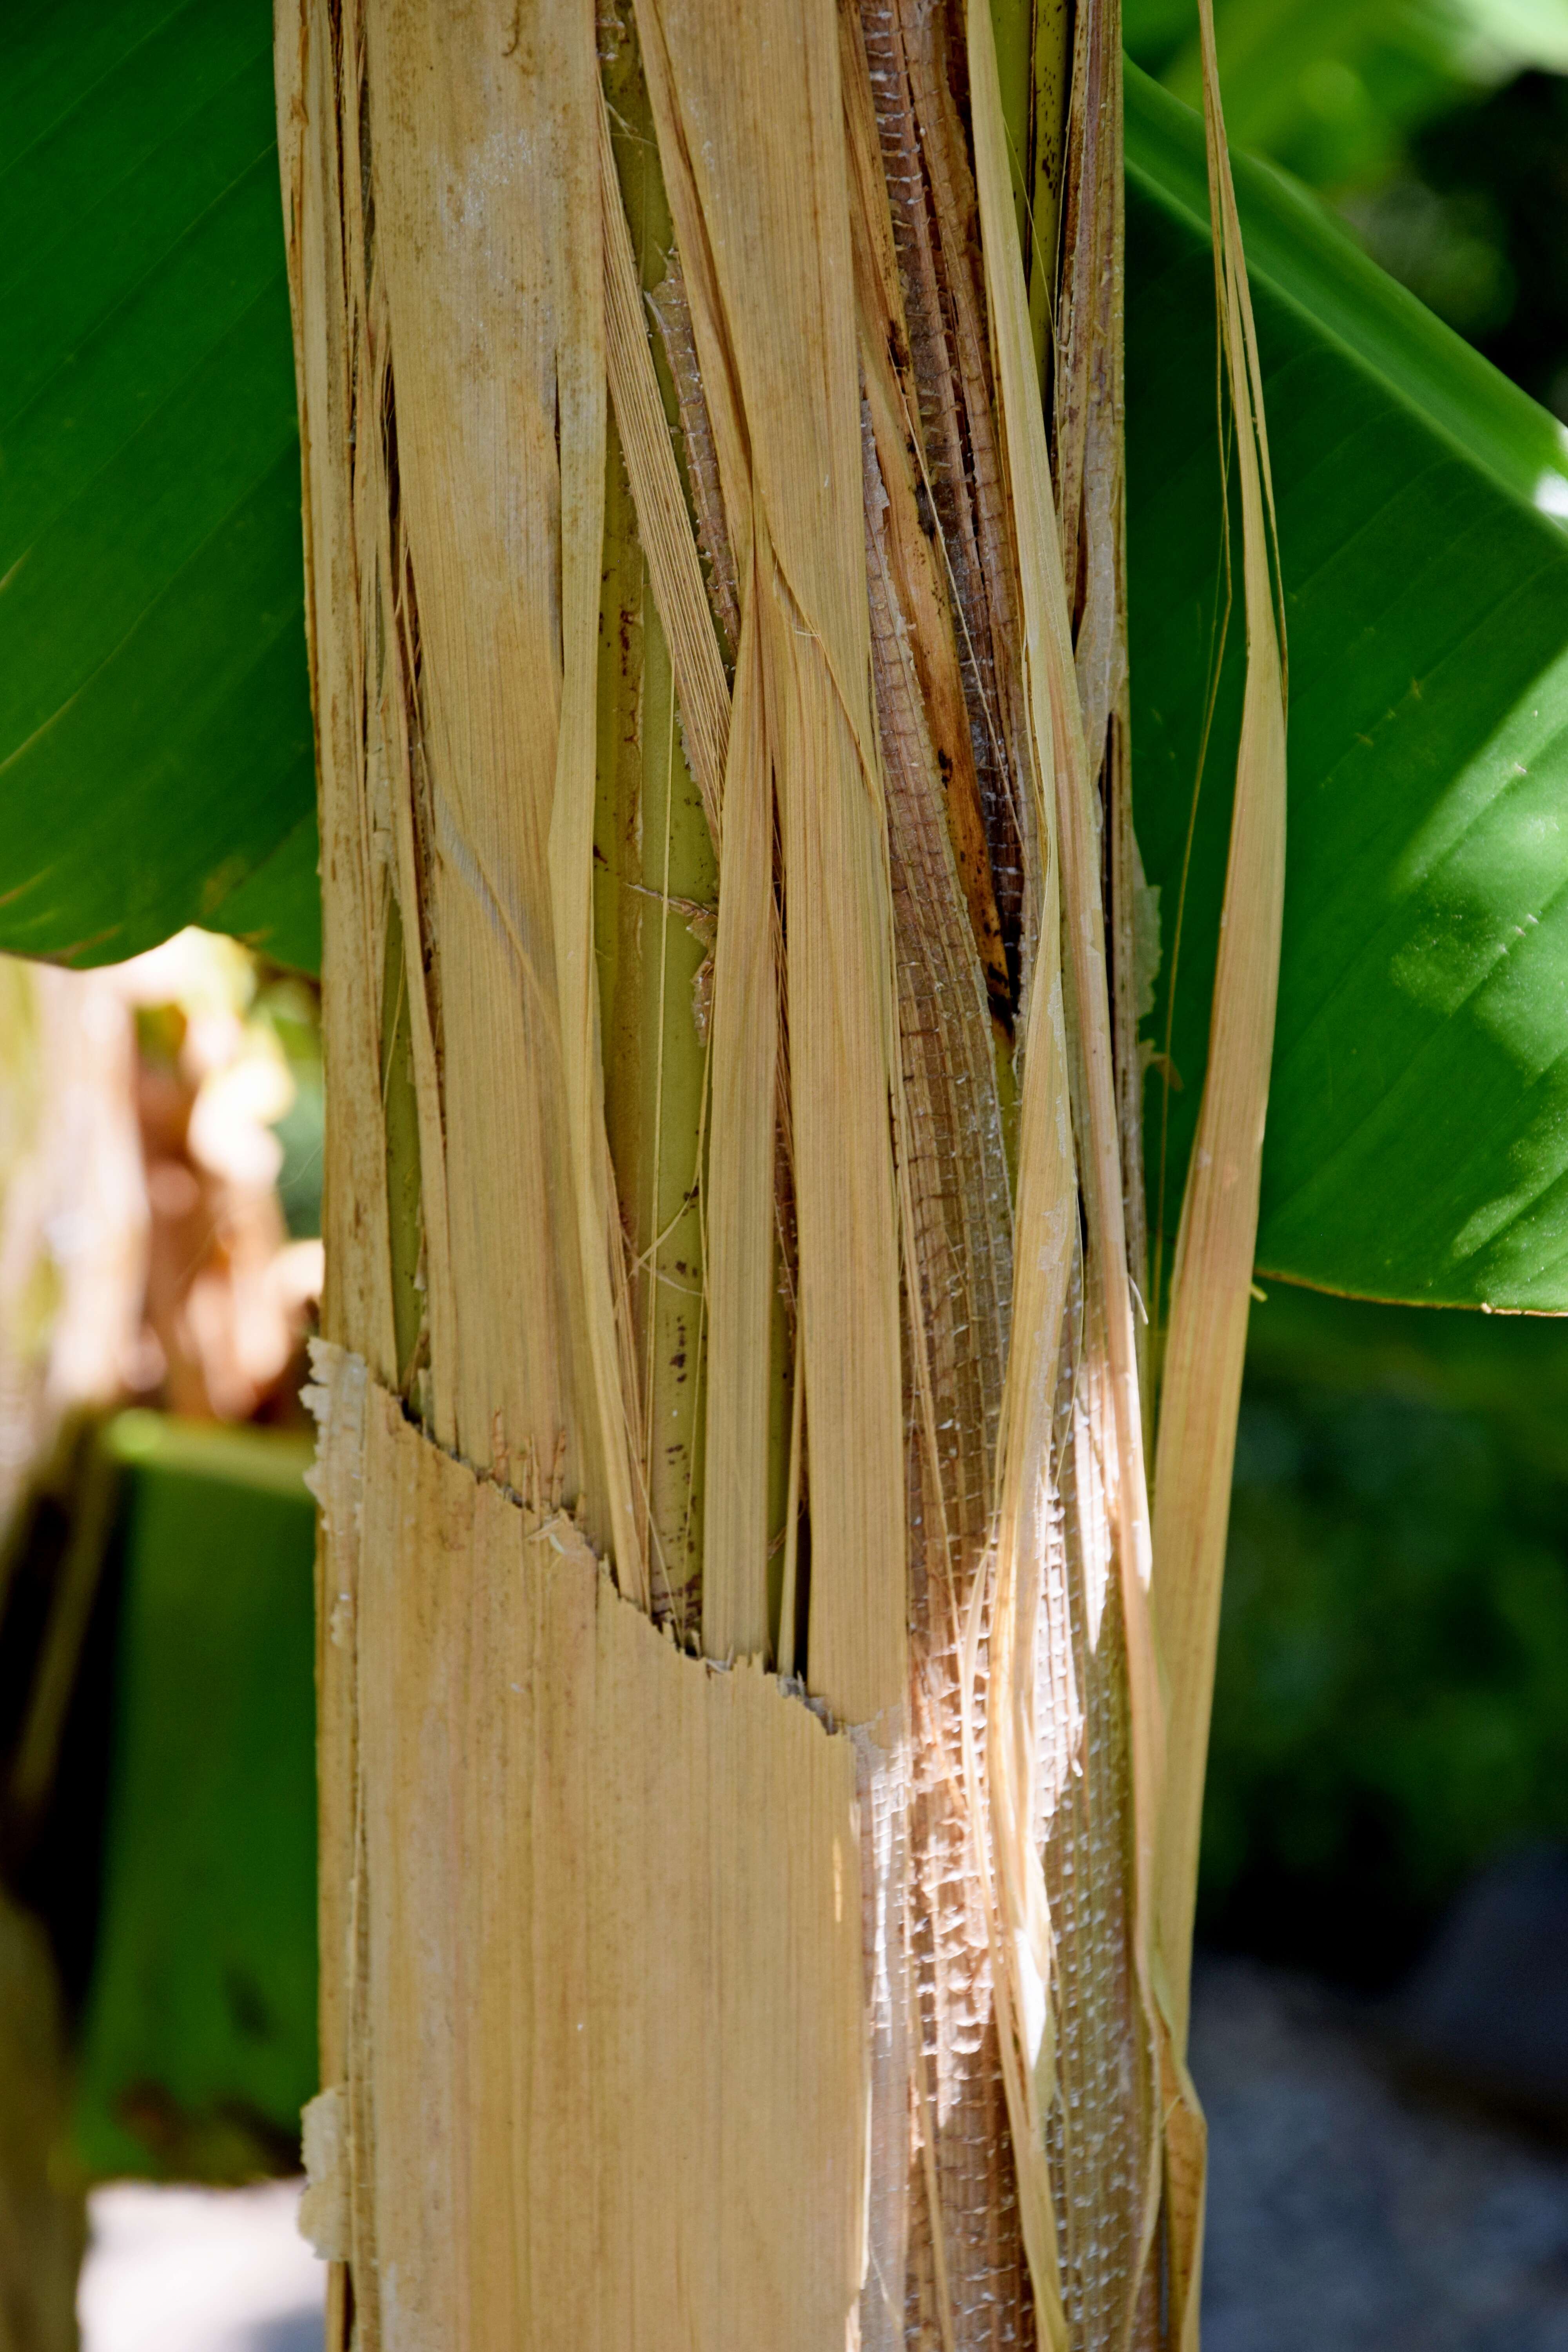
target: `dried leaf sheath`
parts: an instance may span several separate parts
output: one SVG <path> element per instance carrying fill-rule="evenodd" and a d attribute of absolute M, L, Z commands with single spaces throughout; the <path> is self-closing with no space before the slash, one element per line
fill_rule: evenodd
<path fill-rule="evenodd" d="M 712 1115 L 707 1186 L 710 1391 L 707 1422 L 708 1519 L 703 1576 L 702 1646 L 709 1657 L 763 1656 L 768 1647 L 769 1330 L 773 1299 L 774 1180 L 774 1078 L 779 1049 L 773 881 L 773 791 L 766 721 L 759 579 L 768 558 L 765 529 L 754 536 L 737 662 L 734 714 L 730 735 L 712 1013 Z"/>
<path fill-rule="evenodd" d="M 921 525 L 919 427 L 893 355 L 905 350 L 901 294 L 858 29 L 847 20 L 843 45 L 862 370 L 867 563 L 878 730 L 887 793 L 903 1092 L 900 1152 L 905 1217 L 911 1756 L 910 1921 L 917 2152 L 909 2180 L 908 2325 L 963 2342 L 1026 2340 L 1028 2329 L 984 1911 L 972 1862 L 975 1828 L 964 1790 L 960 1726 L 963 1629 L 989 1532 L 1011 1279 L 1011 1213 L 986 984 L 1005 1004 L 1007 982 L 963 708 L 951 606 Z"/>
<path fill-rule="evenodd" d="M 1204 2193 L 1202 2126 L 1184 2063 L 1202 1797 L 1237 1409 L 1241 1388 L 1279 970 L 1284 882 L 1286 750 L 1283 622 L 1277 601 L 1274 519 L 1258 348 L 1223 125 L 1210 0 L 1200 0 L 1211 212 L 1226 386 L 1234 410 L 1241 510 L 1247 660 L 1231 835 L 1204 1096 L 1178 1232 L 1161 1391 L 1155 1500 L 1158 1618 L 1170 1688 L 1170 1750 L 1161 1839 L 1157 1933 L 1173 2045 L 1165 2066 L 1173 2116 L 1171 2184 L 1173 2332 L 1183 2347 L 1196 2347 Z"/>
<path fill-rule="evenodd" d="M 1099 906 L 1086 907 L 1084 861 L 1058 847 L 1080 818 L 1084 752 L 1072 676 L 1062 652 L 1067 623 L 1050 479 L 1037 399 L 1022 275 L 1003 237 L 1010 212 L 990 23 L 976 10 L 970 16 L 970 82 L 1011 500 L 1024 601 L 1033 771 L 1048 853 L 1047 909 L 1025 1050 L 1016 1315 L 1004 1431 L 996 1567 L 998 1621 L 1005 1620 L 1025 1722 L 1003 1747 L 992 1728 L 998 1942 L 1011 1958 L 1009 1986 L 1013 2053 L 1008 2088 L 1026 2211 L 1033 2215 L 1028 2242 L 1037 2303 L 1065 2341 L 1060 2231 L 1054 2203 L 1069 2204 L 1079 2190 L 1070 2147 L 1058 2192 L 1051 2179 L 1044 2140 L 1048 2095 L 1040 2063 L 1051 2066 L 1049 2003 L 1057 1986 L 1033 1805 L 1035 1663 L 1029 1640 L 1047 1556 L 1046 1542 L 1060 1339 L 1079 1213 L 1069 1101 L 1069 1020 L 1088 1008 L 1064 995 L 1059 966 L 1052 970 L 1056 907 L 1082 968 L 1086 928 L 1091 941 Z M 1085 1949 L 1087 1970 L 1102 1976 L 1118 1958 L 1095 1920 Z M 1105 1226 L 1090 1203 L 1089 1234 L 1097 1261 L 1105 1246 Z M 1094 1559 L 1075 1546 L 1079 1573 L 1093 1573 Z M 1086 1506 L 1107 1465 L 1095 1461 Z M 1129 1467 L 1119 1448 L 1115 1466 L 1124 1480 Z M 1078 1053 L 1093 1050 L 1079 1032 Z"/>
<path fill-rule="evenodd" d="M 1005 1024 L 1011 1021 L 1011 989 L 964 691 L 960 641 L 968 622 L 954 615 L 946 549 L 936 542 L 930 490 L 930 463 L 921 431 L 898 249 L 883 171 L 877 112 L 858 18 L 845 9 L 840 23 L 862 390 L 882 482 L 900 488 L 877 494 L 877 514 L 884 519 L 887 550 L 930 743 L 939 772 L 950 840 L 991 1005 Z"/>
<path fill-rule="evenodd" d="M 672 664 L 638 535 L 621 443 L 613 426 L 608 437 L 598 657 L 598 772 L 594 835 L 595 947 L 605 1079 L 606 1125 L 628 1257 L 628 1297 L 637 1345 L 632 1377 L 640 1407 L 641 1486 L 654 1612 L 683 1639 L 694 1637 L 700 1611 L 703 1531 L 702 1443 L 703 1235 L 699 1178 L 707 1067 L 700 1021 L 701 974 L 711 950 L 715 881 L 711 837 L 699 793 L 683 759 Z"/>
<path fill-rule="evenodd" d="M 946 85 L 955 12 L 918 7 L 910 0 L 867 0 L 860 12 L 908 325 L 908 373 L 920 438 L 921 483 L 937 529 L 952 599 L 969 728 L 1003 938 L 1016 966 L 1038 917 L 1026 903 L 1030 847 L 1019 831 L 1031 818 L 1017 785 L 1020 765 L 1016 617 L 1013 598 L 1014 560 L 997 482 L 985 364 L 985 330 L 973 268 L 973 195 L 961 127 Z"/>
<path fill-rule="evenodd" d="M 811 1681 L 845 1720 L 868 1723 L 902 1702 L 904 1636 L 898 1286 L 889 1108 L 894 1028 L 885 857 L 871 736 L 853 320 L 829 290 L 851 283 L 836 28 L 826 9 L 805 5 L 744 26 L 700 0 L 639 8 L 638 21 L 700 353 L 721 353 L 768 541 L 755 587 L 783 842 L 794 1147 L 812 1490 Z M 714 411 L 727 518 L 739 559 L 752 534 Z M 728 1376 L 712 1361 L 712 1388 Z"/>
<path fill-rule="evenodd" d="M 1108 727 L 1120 701 L 1127 658 L 1122 556 L 1123 436 L 1122 398 L 1123 202 L 1121 9 L 1103 1 L 1076 11 L 1074 67 L 1064 190 L 1062 284 L 1055 387 L 1056 460 L 1064 577 L 1071 615 L 1084 737 L 1091 770 L 1099 774 L 1106 759 Z"/>
<path fill-rule="evenodd" d="M 720 842 L 722 786 L 730 724 L 730 693 L 711 624 L 701 572 L 692 541 L 643 319 L 636 262 L 623 206 L 602 89 L 598 115 L 599 182 L 604 222 L 605 349 L 609 384 L 631 480 L 640 534 L 654 577 L 655 596 L 671 648 L 682 721 L 715 845 Z"/>
<path fill-rule="evenodd" d="M 1276 603 L 1272 509 L 1256 345 L 1220 111 L 1211 21 L 1205 7 L 1205 105 L 1216 270 L 1227 383 L 1236 418 L 1236 460 L 1240 489 L 1247 664 L 1231 837 L 1205 1089 L 1175 1254 L 1161 1399 L 1157 1516 L 1160 1622 L 1172 1696 L 1172 1751 L 1162 1870 L 1162 1928 L 1179 2042 L 1186 2038 L 1186 1962 L 1196 1879 L 1198 1822 L 1236 1422 L 1247 1327 L 1279 953 L 1285 850 L 1285 708 L 1282 626 Z"/>
<path fill-rule="evenodd" d="M 908 624 L 889 564 L 889 497 L 867 425 L 867 536 L 878 724 L 887 785 L 903 1087 L 900 1156 L 908 1217 L 910 1710 L 913 1756 L 910 1919 L 915 2011 L 931 2107 L 934 2210 L 928 2210 L 923 2161 L 913 2179 L 911 2316 L 930 2315 L 936 2305 L 934 2232 L 941 2231 L 947 2298 L 965 2342 L 979 2313 L 989 2311 L 1000 2341 L 1013 2340 L 1005 2315 L 1018 2298 L 1019 2273 L 984 1917 L 967 1856 L 974 1828 L 963 1800 L 959 1727 L 961 1632 L 988 1537 L 1009 1297 L 1011 1219 L 988 1014 L 946 822 L 939 768 L 925 726 Z M 913 502 L 907 480 L 893 492 Z"/>
<path fill-rule="evenodd" d="M 1110 995 L 1129 1271 L 1142 1300 L 1147 1279 L 1142 1135 L 1138 925 L 1142 874 L 1132 827 L 1128 679 L 1124 457 L 1124 223 L 1121 5 L 1100 0 L 1076 11 L 1071 98 L 1062 190 L 1062 280 L 1053 383 L 1056 469 L 1063 559 L 1087 756 L 1097 781 L 1104 846 Z M 1139 1315 L 1137 1339 L 1147 1441 L 1152 1403 L 1144 1377 L 1146 1317 Z"/>
<path fill-rule="evenodd" d="M 1099 1447 L 1107 1415 L 1103 1345 L 1089 1321 L 1080 1266 L 1074 1266 L 1053 1448 L 1059 1494 L 1046 1528 L 1037 1663 L 1041 1686 L 1038 1826 L 1053 1928 L 1056 1966 L 1052 2008 L 1058 2096 L 1044 2128 L 1060 2220 L 1064 2303 L 1073 2344 L 1114 2344 L 1127 2327 L 1129 2284 L 1136 2274 L 1147 2181 L 1148 2092 L 1131 2059 L 1142 2039 L 1127 1870 L 1130 1725 L 1121 1593 L 1112 1568 Z"/>
<path fill-rule="evenodd" d="M 595 684 L 600 559 L 603 543 L 606 394 L 600 167 L 575 154 L 566 200 L 589 215 L 568 245 L 566 324 L 556 362 L 557 433 L 560 452 L 562 643 L 563 650 L 554 785 L 546 852 L 560 1024 L 559 1054 L 587 1347 L 600 1448 L 600 1472 L 612 1549 L 623 1591 L 651 1611 L 652 1583 L 636 1484 L 635 1355 L 630 1353 L 621 1231 L 604 1119 L 597 980 L 593 948 L 592 845 L 596 770 Z M 597 96 L 596 70 L 575 119 L 588 120 Z"/>

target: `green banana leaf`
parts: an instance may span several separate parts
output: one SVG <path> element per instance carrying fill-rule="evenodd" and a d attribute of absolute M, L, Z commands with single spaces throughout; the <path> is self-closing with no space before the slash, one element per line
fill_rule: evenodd
<path fill-rule="evenodd" d="M 1290 819 L 1286 935 L 1258 1259 L 1284 1276 L 1376 1297 L 1558 1310 L 1568 1307 L 1568 1076 L 1559 1075 L 1559 1029 L 1568 1023 L 1568 834 L 1561 822 L 1568 766 L 1568 470 L 1561 430 L 1365 260 L 1305 194 L 1243 160 L 1237 177 L 1263 352 L 1291 654 Z M 0 947 L 84 963 L 122 957 L 190 919 L 229 929 L 307 969 L 320 958 L 295 431 L 265 0 L 61 0 L 0 30 L 0 239 L 13 358 L 0 397 Z M 1162 894 L 1163 960 L 1148 1033 L 1159 1054 L 1149 1097 L 1150 1191 L 1165 1271 L 1201 1087 L 1239 695 L 1240 622 L 1225 635 L 1201 793 L 1195 791 L 1224 603 L 1214 318 L 1201 130 L 1195 115 L 1128 69 L 1129 521 L 1135 791 L 1145 866 Z"/>
<path fill-rule="evenodd" d="M 0 298 L 6 356 L 0 389 L 0 947 L 81 964 L 121 960 L 193 921 L 239 932 L 281 961 L 313 967 L 320 954 L 311 725 L 303 644 L 299 457 L 266 0 L 62 0 L 5 10 L 0 24 Z"/>
<path fill-rule="evenodd" d="M 1261 350 L 1289 647 L 1289 779 L 1285 932 L 1258 1245 L 1259 1266 L 1298 1280 L 1375 1298 L 1560 1311 L 1568 1307 L 1568 436 L 1356 250 L 1311 198 L 1268 167 L 1237 159 L 1237 184 Z M 1166 1273 L 1203 1076 L 1239 709 L 1242 625 L 1230 627 L 1193 822 L 1204 735 L 1204 695 L 1224 612 L 1213 286 L 1200 121 L 1131 68 L 1127 96 L 1129 524 L 1134 789 L 1138 831 L 1148 877 L 1160 887 L 1163 961 L 1149 1034 L 1172 1067 L 1156 1066 L 1146 1101 L 1151 1194 Z"/>

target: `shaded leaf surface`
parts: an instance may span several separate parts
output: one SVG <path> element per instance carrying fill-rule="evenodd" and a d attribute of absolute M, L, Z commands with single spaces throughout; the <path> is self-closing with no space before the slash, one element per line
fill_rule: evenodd
<path fill-rule="evenodd" d="M 0 266 L 9 362 L 0 383 L 0 947 L 83 964 L 119 960 L 193 920 L 238 931 L 286 962 L 318 961 L 311 729 L 304 657 L 297 424 L 277 172 L 269 11 L 255 0 L 123 0 L 108 7 L 68 5 L 11 13 L 0 38 Z"/>

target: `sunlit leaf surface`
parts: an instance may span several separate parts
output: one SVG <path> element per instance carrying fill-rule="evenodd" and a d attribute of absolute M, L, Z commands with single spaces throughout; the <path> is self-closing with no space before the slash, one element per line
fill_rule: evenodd
<path fill-rule="evenodd" d="M 1258 1249 L 1263 1267 L 1373 1297 L 1554 1309 L 1568 1307 L 1568 471 L 1562 429 L 1359 254 L 1311 200 L 1265 167 L 1238 165 L 1237 179 L 1262 352 L 1289 637 L 1289 822 L 1284 950 Z M 1179 1092 L 1153 1077 L 1147 1098 L 1151 1179 L 1171 1235 L 1202 1081 L 1241 679 L 1238 594 L 1182 890 L 1203 729 L 1204 685 L 1222 611 L 1211 261 L 1198 118 L 1129 73 L 1129 437 L 1134 772 L 1139 832 L 1149 878 L 1161 887 L 1163 960 L 1151 1034 L 1170 1050 Z"/>

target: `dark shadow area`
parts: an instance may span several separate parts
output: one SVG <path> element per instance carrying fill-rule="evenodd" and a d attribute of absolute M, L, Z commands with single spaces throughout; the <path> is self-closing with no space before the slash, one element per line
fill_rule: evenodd
<path fill-rule="evenodd" d="M 1271 1285 L 1253 1317 L 1234 1489 L 1207 1798 L 1192 2059 L 1211 2132 L 1204 2345 L 1213 2352 L 1561 2352 L 1568 2344 L 1568 1331 L 1551 1320 L 1383 1308 Z"/>
<path fill-rule="evenodd" d="M 89 1978 L 101 1906 L 102 1861 L 110 1772 L 115 1683 L 124 1580 L 124 1529 L 113 1507 L 111 1474 L 99 1458 L 93 1425 L 68 1425 L 13 1534 L 0 1591 L 0 1753 L 6 1792 L 0 1824 L 0 1869 L 11 1892 L 41 1919 L 47 1932 L 68 2012 L 79 2019 Z M 43 1742 L 47 1768 L 30 1800 L 17 1795 L 24 1746 L 39 1753 L 40 1691 L 49 1658 L 72 1616 L 79 1622 L 57 1722 Z M 100 1488 L 99 1510 L 83 1507 L 89 1488 Z M 79 1595 L 79 1612 L 69 1606 L 72 1584 Z"/>
<path fill-rule="evenodd" d="M 1491 1861 L 1533 1841 L 1568 1841 L 1568 1336 L 1553 1321 L 1380 1308 L 1273 1285 L 1253 1316 L 1236 1468 L 1205 1811 L 1200 1930 L 1206 1941 L 1376 1993 L 1390 1990 L 1416 1961 L 1449 1906 Z"/>

